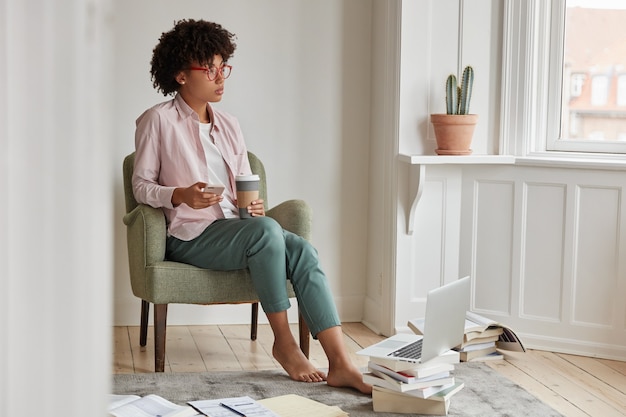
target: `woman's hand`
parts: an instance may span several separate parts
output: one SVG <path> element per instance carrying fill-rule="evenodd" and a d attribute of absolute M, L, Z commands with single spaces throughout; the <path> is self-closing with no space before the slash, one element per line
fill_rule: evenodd
<path fill-rule="evenodd" d="M 217 204 L 223 200 L 223 196 L 208 192 L 203 191 L 207 184 L 202 182 L 198 182 L 187 188 L 176 188 L 172 195 L 172 205 L 177 206 L 183 203 L 194 209 L 202 209 Z"/>
<path fill-rule="evenodd" d="M 265 216 L 264 201 L 263 199 L 259 199 L 252 201 L 250 205 L 247 207 L 247 211 L 254 217 L 261 216 Z"/>

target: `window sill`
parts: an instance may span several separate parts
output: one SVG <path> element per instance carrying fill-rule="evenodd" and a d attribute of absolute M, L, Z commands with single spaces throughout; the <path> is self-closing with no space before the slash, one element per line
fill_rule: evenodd
<path fill-rule="evenodd" d="M 555 154 L 533 154 L 529 156 L 521 157 L 510 155 L 478 155 L 456 156 L 424 155 L 399 154 L 399 161 L 413 165 L 428 165 L 461 164 L 465 165 L 476 164 L 506 164 L 522 166 L 530 166 L 560 168 L 581 169 L 622 170 L 626 170 L 626 155 L 610 155 L 602 156 L 591 154 L 567 154 L 557 153 Z"/>
<path fill-rule="evenodd" d="M 626 155 L 612 155 L 602 156 L 590 154 L 577 154 L 573 155 L 569 155 L 557 154 L 553 155 L 537 154 L 524 157 L 515 157 L 515 165 L 524 166 L 531 166 L 557 168 L 582 169 L 619 170 L 626 170 Z"/>
<path fill-rule="evenodd" d="M 399 161 L 414 165 L 424 165 L 447 164 L 514 164 L 516 160 L 516 157 L 507 155 L 473 155 L 461 156 L 439 155 L 419 155 L 399 154 Z"/>

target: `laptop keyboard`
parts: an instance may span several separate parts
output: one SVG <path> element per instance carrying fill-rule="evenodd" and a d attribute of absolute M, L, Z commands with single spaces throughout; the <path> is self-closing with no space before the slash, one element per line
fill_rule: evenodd
<path fill-rule="evenodd" d="M 422 345 L 423 339 L 418 340 L 395 351 L 388 354 L 388 356 L 404 358 L 413 359 L 420 359 L 421 357 Z"/>

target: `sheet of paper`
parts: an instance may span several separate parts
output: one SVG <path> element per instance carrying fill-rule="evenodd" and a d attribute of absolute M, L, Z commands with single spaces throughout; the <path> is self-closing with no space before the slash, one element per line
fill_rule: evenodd
<path fill-rule="evenodd" d="M 337 406 L 329 406 L 310 399 L 293 394 L 286 395 L 259 400 L 259 402 L 276 413 L 281 417 L 345 417 L 349 415 Z"/>
<path fill-rule="evenodd" d="M 237 417 L 243 415 L 247 417 L 280 417 L 269 409 L 264 406 L 260 403 L 248 396 L 236 397 L 208 400 L 190 401 L 188 404 L 203 413 L 212 417 Z"/>

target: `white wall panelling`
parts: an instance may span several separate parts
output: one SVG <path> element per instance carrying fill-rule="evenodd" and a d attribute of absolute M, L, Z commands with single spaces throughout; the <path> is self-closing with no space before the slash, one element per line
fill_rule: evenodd
<path fill-rule="evenodd" d="M 473 299 L 471 305 L 473 310 L 508 316 L 512 307 L 511 292 L 512 281 L 505 279 L 490 279 L 494 277 L 510 277 L 513 269 L 512 260 L 514 227 L 515 223 L 515 185 L 513 180 L 496 178 L 491 175 L 474 181 L 473 199 L 464 201 L 466 208 L 471 203 L 473 217 L 469 219 L 464 216 L 465 212 L 461 213 L 463 220 L 470 221 L 473 226 L 472 240 L 468 245 L 473 249 L 472 254 L 473 261 L 471 271 L 473 278 Z"/>
<path fill-rule="evenodd" d="M 507 165 L 439 164 L 425 168 L 424 190 L 416 210 L 414 234 L 404 236 L 404 250 L 398 250 L 398 259 L 405 255 L 406 267 L 396 281 L 396 331 L 408 331 L 405 325 L 409 318 L 423 314 L 426 290 L 467 274 L 473 277 L 471 309 L 514 327 L 528 347 L 625 360 L 626 356 L 626 301 L 623 296 L 626 291 L 626 233 L 622 225 L 626 220 L 626 209 L 622 203 L 626 186 L 623 172 L 615 170 L 589 170 L 520 166 L 512 163 Z M 397 227 L 406 226 L 400 220 Z"/>
<path fill-rule="evenodd" d="M 562 319 L 563 300 L 561 295 L 563 290 L 563 264 L 566 250 L 565 241 L 572 237 L 565 235 L 567 214 L 567 185 L 542 181 L 536 182 L 526 181 L 523 185 L 520 219 L 519 223 L 523 231 L 520 237 L 521 258 L 519 262 L 524 280 L 520 287 L 521 297 L 524 301 L 520 306 L 520 317 L 556 322 Z M 553 301 L 547 303 L 542 301 L 546 298 Z M 549 280 L 544 279 L 545 275 L 553 278 Z"/>
<path fill-rule="evenodd" d="M 471 232 L 463 238 L 462 250 L 470 253 L 461 256 L 469 265 L 475 284 L 472 306 L 475 310 L 511 324 L 518 330 L 529 346 L 554 350 L 624 359 L 626 355 L 625 319 L 626 315 L 624 257 L 626 250 L 626 235 L 622 227 L 626 214 L 622 202 L 626 183 L 620 171 L 587 171 L 583 177 L 579 170 L 524 167 L 465 167 L 463 174 L 463 204 L 474 209 L 463 212 L 462 222 L 471 224 Z"/>

